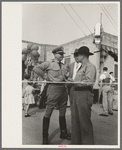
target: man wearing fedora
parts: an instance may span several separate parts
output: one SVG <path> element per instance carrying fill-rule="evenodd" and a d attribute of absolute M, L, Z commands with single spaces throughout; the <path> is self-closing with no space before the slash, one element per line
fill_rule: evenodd
<path fill-rule="evenodd" d="M 51 52 L 53 53 L 55 58 L 54 61 L 46 62 L 43 63 L 35 67 L 34 67 L 33 71 L 39 75 L 40 76 L 41 76 L 41 72 L 44 71 L 46 72 L 48 77 L 48 81 L 55 82 L 55 83 L 49 83 L 47 91 L 47 96 L 46 109 L 45 114 L 43 120 L 43 144 L 48 144 L 48 131 L 50 120 L 50 118 L 52 114 L 53 110 L 58 103 L 59 109 L 59 118 L 60 134 L 60 138 L 62 139 L 66 139 L 70 140 L 70 136 L 67 132 L 66 121 L 65 116 L 67 103 L 68 97 L 66 90 L 66 87 L 64 83 L 59 83 L 60 82 L 65 82 L 66 75 L 66 71 L 67 69 L 65 65 L 61 62 L 63 60 L 64 54 L 63 47 L 61 46 L 56 48 Z M 56 83 L 57 81 L 58 83 Z"/>
<path fill-rule="evenodd" d="M 91 108 L 93 100 L 93 95 L 92 91 L 94 83 L 96 79 L 96 68 L 89 60 L 89 56 L 93 55 L 93 53 L 89 52 L 89 48 L 85 46 L 81 46 L 75 53 L 75 54 L 77 57 L 77 61 L 81 63 L 81 65 L 77 71 L 76 69 L 76 73 L 74 78 L 73 76 L 73 81 L 79 83 L 73 83 L 72 86 L 73 89 L 72 94 L 72 98 L 70 99 L 71 103 L 71 121 L 72 125 L 71 136 L 71 144 L 75 145 L 79 144 L 86 145 L 92 145 L 94 144 L 93 129 L 91 119 Z"/>
<path fill-rule="evenodd" d="M 78 49 L 75 49 L 74 53 L 72 53 L 74 56 L 74 60 L 76 60 L 72 63 L 66 66 L 69 68 L 69 74 L 68 81 L 71 81 L 71 83 L 74 79 L 76 75 L 78 69 L 80 68 L 81 64 L 82 63 L 78 62 L 78 54 L 77 56 Z M 72 84 L 68 84 L 68 88 L 69 92 L 68 92 L 70 96 L 70 99 L 72 98 L 72 94 L 71 96 L 72 92 L 72 88 L 73 89 L 71 85 Z M 72 101 L 70 101 L 70 102 L 71 102 Z"/>

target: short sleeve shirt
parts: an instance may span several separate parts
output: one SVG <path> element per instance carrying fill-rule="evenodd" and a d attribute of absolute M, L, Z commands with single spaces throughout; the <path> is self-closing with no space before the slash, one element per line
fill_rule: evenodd
<path fill-rule="evenodd" d="M 61 69 L 58 62 L 54 61 L 50 62 L 45 62 L 35 67 L 34 67 L 33 71 L 39 75 L 41 76 L 42 72 L 46 71 L 48 78 L 49 81 L 59 82 L 60 80 L 60 76 L 64 76 L 63 77 L 65 76 L 65 72 L 67 69 L 67 68 L 62 62 L 61 65 Z"/>

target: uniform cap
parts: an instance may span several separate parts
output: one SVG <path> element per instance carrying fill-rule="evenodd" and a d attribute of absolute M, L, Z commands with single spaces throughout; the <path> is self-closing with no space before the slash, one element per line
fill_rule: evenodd
<path fill-rule="evenodd" d="M 61 46 L 60 46 L 56 48 L 52 51 L 53 54 L 60 53 L 66 54 L 64 52 L 64 48 Z"/>

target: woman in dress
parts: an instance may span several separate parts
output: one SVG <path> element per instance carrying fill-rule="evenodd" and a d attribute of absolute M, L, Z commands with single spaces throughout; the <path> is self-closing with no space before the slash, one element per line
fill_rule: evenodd
<path fill-rule="evenodd" d="M 34 104 L 35 102 L 34 98 L 35 92 L 35 91 L 32 85 L 33 85 L 33 82 L 28 82 L 28 86 L 25 88 L 25 92 L 24 95 L 26 108 L 25 111 L 25 117 L 29 117 L 32 116 L 28 114 L 30 113 L 28 113 L 30 104 Z"/>

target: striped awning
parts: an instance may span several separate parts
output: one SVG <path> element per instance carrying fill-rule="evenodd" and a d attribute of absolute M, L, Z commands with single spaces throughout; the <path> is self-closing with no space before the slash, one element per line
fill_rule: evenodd
<path fill-rule="evenodd" d="M 101 44 L 100 57 L 100 62 L 103 63 L 104 62 L 106 57 L 107 57 L 108 54 L 112 56 L 116 62 L 117 60 L 118 62 L 118 50 L 119 49 L 115 48 Z"/>
<path fill-rule="evenodd" d="M 119 49 L 108 46 L 102 44 L 101 47 L 101 49 L 106 51 L 109 52 L 110 52 L 115 55 L 118 56 L 118 50 Z"/>

